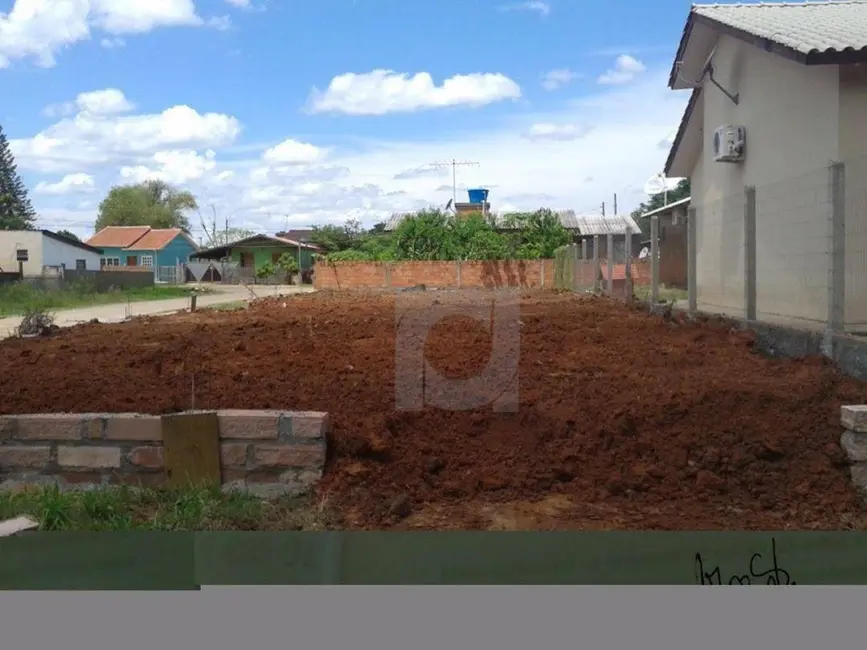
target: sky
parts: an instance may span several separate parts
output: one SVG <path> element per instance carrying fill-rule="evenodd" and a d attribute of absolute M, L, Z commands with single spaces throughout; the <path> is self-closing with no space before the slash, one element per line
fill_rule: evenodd
<path fill-rule="evenodd" d="M 689 94 L 667 89 L 667 76 L 691 3 L 679 0 L 619 0 L 610 4 L 575 0 L 81 0 L 0 0 L 0 118 L 43 228 L 91 235 L 99 204 L 112 186 L 157 178 L 194 193 L 201 211 L 192 215 L 194 237 L 202 234 L 201 221 L 272 234 L 284 229 L 358 219 L 368 227 L 393 213 L 444 206 L 453 196 L 454 170 L 458 201 L 466 201 L 466 188 L 486 187 L 493 211 L 569 209 L 582 213 L 612 212 L 615 193 L 621 213 L 644 201 L 646 181 L 661 171 Z"/>

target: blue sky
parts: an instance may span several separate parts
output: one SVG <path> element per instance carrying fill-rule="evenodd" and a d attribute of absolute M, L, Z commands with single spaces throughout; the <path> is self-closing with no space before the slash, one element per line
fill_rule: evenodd
<path fill-rule="evenodd" d="M 90 234 L 99 202 L 112 185 L 157 177 L 196 193 L 203 212 L 259 233 L 356 217 L 369 225 L 393 212 L 444 204 L 452 196 L 451 173 L 429 165 L 454 158 L 480 164 L 458 169 L 459 201 L 466 186 L 489 186 L 493 210 L 552 208 L 592 212 L 616 193 L 623 211 L 645 198 L 641 189 L 650 175 L 660 170 L 686 101 L 684 94 L 667 90 L 665 82 L 690 3 L 681 1 L 592 3 L 563 0 L 538 1 L 480 0 L 413 2 L 394 0 L 161 0 L 0 0 L 0 95 L 0 118 L 44 227 Z"/>

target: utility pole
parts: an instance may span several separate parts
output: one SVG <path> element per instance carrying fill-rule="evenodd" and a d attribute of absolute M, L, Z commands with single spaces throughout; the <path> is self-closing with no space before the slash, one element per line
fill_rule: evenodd
<path fill-rule="evenodd" d="M 458 161 L 453 159 L 449 162 L 439 162 L 431 163 L 430 166 L 436 168 L 444 168 L 451 167 L 453 175 L 453 199 L 455 204 L 457 203 L 456 190 L 456 168 L 459 166 L 473 166 L 471 167 L 479 166 L 479 163 L 474 161 Z"/>
<path fill-rule="evenodd" d="M 605 215 L 605 202 L 603 201 L 601 205 L 601 213 L 604 218 Z"/>
<path fill-rule="evenodd" d="M 618 215 L 617 199 L 617 195 L 615 192 L 613 202 L 614 216 Z"/>

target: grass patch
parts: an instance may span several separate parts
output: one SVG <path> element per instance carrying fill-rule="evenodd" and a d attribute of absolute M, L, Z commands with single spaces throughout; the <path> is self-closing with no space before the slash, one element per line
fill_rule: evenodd
<path fill-rule="evenodd" d="M 247 308 L 247 301 L 233 301 L 229 302 L 207 306 L 200 309 L 202 311 L 235 311 L 242 310 Z"/>
<path fill-rule="evenodd" d="M 190 289 L 183 286 L 158 286 L 99 292 L 92 283 L 83 281 L 74 283 L 62 289 L 52 290 L 21 282 L 0 286 L 0 317 L 18 315 L 34 311 L 43 311 L 81 307 L 132 301 L 150 301 L 185 297 L 190 295 Z M 199 289 L 198 293 L 207 293 Z"/>
<path fill-rule="evenodd" d="M 659 300 L 663 302 L 679 301 L 688 299 L 688 292 L 684 290 L 674 288 L 670 288 L 660 285 L 659 290 Z M 647 286 L 641 286 L 635 287 L 634 292 L 635 296 L 641 300 L 650 300 L 651 287 Z"/>
<path fill-rule="evenodd" d="M 160 531 L 315 531 L 333 528 L 335 520 L 324 502 L 317 503 L 308 498 L 264 500 L 239 492 L 224 493 L 218 488 L 149 489 L 126 487 L 101 487 L 90 490 L 61 491 L 55 486 L 28 489 L 20 492 L 0 492 L 0 520 L 26 515 L 39 521 L 39 531 L 128 531 L 137 530 Z"/>

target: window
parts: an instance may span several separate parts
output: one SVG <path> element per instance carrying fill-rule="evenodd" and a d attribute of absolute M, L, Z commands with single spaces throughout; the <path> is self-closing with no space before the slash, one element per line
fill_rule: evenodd
<path fill-rule="evenodd" d="M 153 256 L 149 255 L 142 255 L 141 258 L 141 266 L 151 268 L 154 264 L 154 260 Z"/>
<path fill-rule="evenodd" d="M 108 257 L 104 258 L 101 258 L 100 263 L 101 267 L 105 267 L 120 266 L 119 258 L 115 257 Z"/>
<path fill-rule="evenodd" d="M 82 271 L 86 270 L 87 265 L 86 264 L 86 260 L 82 259 L 77 259 L 76 262 L 76 270 L 78 271 Z"/>

